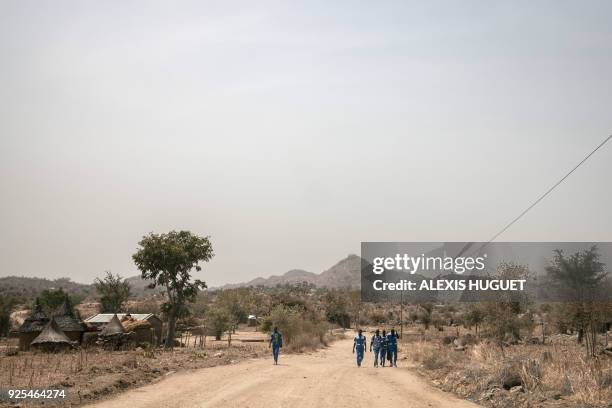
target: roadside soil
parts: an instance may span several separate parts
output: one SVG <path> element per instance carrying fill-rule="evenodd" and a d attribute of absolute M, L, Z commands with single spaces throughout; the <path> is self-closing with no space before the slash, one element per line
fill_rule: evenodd
<path fill-rule="evenodd" d="M 107 398 L 130 389 L 153 383 L 179 372 L 187 372 L 207 367 L 236 364 L 242 361 L 268 355 L 268 350 L 264 342 L 249 342 L 233 341 L 230 348 L 225 341 L 207 341 L 207 348 L 176 348 L 172 350 L 155 349 L 151 350 L 108 351 L 95 348 L 55 354 L 22 352 L 0 356 L 0 389 L 66 389 L 69 398 L 62 400 L 30 400 L 23 400 L 18 402 L 0 401 L 0 407 L 38 407 L 43 406 L 65 407 L 76 406 Z"/>
<path fill-rule="evenodd" d="M 341 340 L 322 350 L 306 354 L 282 355 L 278 366 L 273 365 L 271 357 L 248 360 L 240 363 L 171 374 L 156 383 L 127 391 L 111 399 L 88 405 L 93 408 L 144 408 L 179 407 L 183 408 L 198 407 L 247 407 L 251 408 L 332 406 L 336 408 L 349 407 L 353 408 L 377 406 L 392 407 L 443 407 L 474 408 L 475 404 L 434 388 L 407 367 L 402 367 L 403 361 L 398 361 L 399 368 L 372 368 L 372 354 L 366 353 L 363 366 L 357 369 L 354 358 L 351 340 Z"/>

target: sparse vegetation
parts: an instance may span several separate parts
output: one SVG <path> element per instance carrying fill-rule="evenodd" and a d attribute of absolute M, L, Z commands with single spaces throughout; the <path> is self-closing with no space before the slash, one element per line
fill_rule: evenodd
<path fill-rule="evenodd" d="M 230 329 L 230 325 L 231 317 L 229 313 L 222 308 L 216 307 L 210 309 L 207 315 L 206 322 L 207 326 L 212 329 L 215 335 L 216 340 L 220 340 L 223 334 Z"/>
<path fill-rule="evenodd" d="M 177 319 L 189 315 L 187 303 L 195 301 L 199 289 L 207 288 L 205 282 L 198 279 L 191 281 L 191 270 L 201 271 L 200 262 L 208 262 L 214 255 L 211 243 L 208 237 L 199 237 L 188 231 L 172 231 L 165 234 L 156 234 L 152 233 L 144 237 L 139 243 L 140 248 L 133 256 L 134 261 L 142 273 L 142 278 L 152 280 L 151 289 L 158 285 L 166 288 L 167 300 L 163 306 L 164 313 L 167 317 L 168 323 L 167 335 L 165 343 L 166 348 L 173 347 L 175 335 Z"/>
<path fill-rule="evenodd" d="M 87 403 L 106 396 L 148 383 L 167 374 L 178 370 L 230 364 L 244 359 L 268 354 L 264 343 L 235 343 L 229 349 L 226 342 L 209 341 L 205 348 L 177 348 L 173 350 L 153 349 L 142 349 L 126 351 L 109 351 L 92 348 L 56 354 L 30 353 L 7 353 L 12 355 L 3 355 L 0 359 L 0 389 L 6 389 L 10 387 L 47 388 L 60 386 L 68 390 L 68 400 L 58 402 L 64 406 L 73 406 Z"/>
<path fill-rule="evenodd" d="M 11 322 L 10 317 L 11 313 L 17 302 L 16 297 L 12 296 L 5 295 L 5 296 L 0 297 L 0 337 L 8 336 L 11 326 Z"/>
<path fill-rule="evenodd" d="M 104 313 L 115 313 L 124 311 L 124 306 L 131 294 L 130 284 L 119 275 L 113 275 L 110 271 L 106 271 L 106 275 L 103 280 L 97 278 L 94 283 L 97 292 L 101 295 L 100 300 L 100 311 Z"/>
<path fill-rule="evenodd" d="M 263 323 L 268 327 L 278 327 L 284 338 L 286 344 L 285 348 L 290 351 L 302 351 L 306 349 L 315 349 L 326 343 L 327 324 L 323 319 L 311 310 L 302 310 L 281 305 L 277 305 Z"/>
<path fill-rule="evenodd" d="M 47 315 L 52 315 L 63 303 L 67 301 L 71 304 L 75 304 L 79 303 L 83 299 L 79 297 L 72 294 L 72 296 L 61 288 L 57 289 L 46 289 L 42 291 L 38 297 L 40 304 Z"/>
<path fill-rule="evenodd" d="M 557 305 L 557 310 L 559 319 L 558 326 L 565 328 L 570 328 L 578 332 L 578 343 L 584 342 L 587 355 L 594 357 L 597 353 L 597 333 L 602 330 L 604 325 L 612 320 L 612 315 L 609 304 L 599 302 L 592 298 L 601 290 L 612 290 L 607 280 L 608 274 L 603 265 L 599 260 L 598 247 L 594 246 L 589 249 L 566 257 L 561 250 L 557 250 L 551 266 L 546 269 L 553 284 L 557 284 L 559 289 L 570 302 Z"/>
<path fill-rule="evenodd" d="M 409 361 L 420 366 L 422 374 L 432 379 L 436 385 L 482 404 L 495 407 L 518 407 L 543 406 L 547 402 L 565 401 L 565 406 L 605 407 L 612 398 L 612 358 L 604 356 L 598 359 L 586 358 L 580 346 L 575 341 L 576 336 L 554 335 L 548 345 L 522 343 L 505 347 L 502 357 L 497 341 L 483 340 L 468 348 L 456 346 L 468 343 L 461 338 L 451 342 L 445 341 L 446 335 L 442 332 L 430 330 L 419 336 L 408 336 L 402 343 L 401 351 Z"/>
<path fill-rule="evenodd" d="M 245 346 L 252 342 L 257 350 L 265 349 L 265 339 L 275 325 L 284 336 L 284 352 L 301 352 L 325 347 L 334 328 L 353 328 L 371 325 L 402 330 L 400 354 L 416 365 L 440 387 L 492 407 L 517 406 L 540 406 L 552 401 L 562 401 L 570 406 L 599 407 L 612 397 L 612 349 L 608 341 L 612 312 L 612 303 L 578 302 L 560 304 L 536 304 L 524 296 L 501 296 L 486 302 L 451 305 L 430 302 L 411 305 L 361 303 L 356 289 L 318 288 L 309 282 L 200 291 L 204 282 L 191 281 L 190 270 L 198 270 L 196 259 L 206 259 L 206 243 L 196 237 L 170 238 L 188 246 L 189 242 L 203 247 L 195 251 L 174 249 L 171 258 L 166 253 L 167 236 L 147 236 L 135 257 L 148 280 L 171 290 L 164 293 L 152 292 L 144 299 L 126 299 L 125 292 L 102 307 L 123 308 L 133 313 L 161 313 L 166 328 L 170 327 L 172 309 L 176 320 L 176 334 L 167 334 L 178 354 L 149 347 L 142 351 L 142 357 L 153 360 L 162 356 L 189 356 L 190 361 L 207 361 L 210 348 L 246 350 Z M 63 289 L 47 289 L 41 292 L 47 309 L 52 310 L 70 295 Z M 529 276 L 527 268 L 513 264 L 501 264 L 497 272 L 498 277 L 515 279 Z M 83 365 L 97 350 L 89 350 L 80 357 L 74 352 L 69 354 L 73 365 L 59 368 L 79 377 Z M 140 356 L 135 350 L 125 350 L 132 357 L 127 364 L 129 373 L 118 370 L 129 378 L 137 372 Z M 102 283 L 125 291 L 125 279 L 109 274 Z M 0 312 L 7 316 L 22 300 L 9 302 L 2 297 Z M 13 379 L 24 377 L 15 371 L 20 363 L 15 363 L 15 368 L 6 367 Z M 35 358 L 36 354 L 19 352 L 15 360 Z M 258 325 L 249 329 L 248 338 L 241 340 L 248 323 Z M 574 266 L 587 263 L 570 257 Z M 87 307 L 97 307 L 95 301 L 87 300 Z M 588 257 L 592 269 L 596 259 Z M 152 270 L 163 271 L 152 275 Z"/>

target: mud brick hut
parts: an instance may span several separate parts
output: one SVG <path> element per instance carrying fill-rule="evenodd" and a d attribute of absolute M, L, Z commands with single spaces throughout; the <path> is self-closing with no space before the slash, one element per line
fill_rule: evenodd
<path fill-rule="evenodd" d="M 137 320 L 130 315 L 126 315 L 121 319 L 121 323 L 127 332 L 133 332 L 133 338 L 136 343 L 142 343 L 157 344 L 157 339 L 155 331 L 150 323 L 146 320 Z"/>
<path fill-rule="evenodd" d="M 82 339 L 81 346 L 86 348 L 95 345 L 101 328 L 86 322 L 83 322 L 84 331 Z"/>
<path fill-rule="evenodd" d="M 153 314 L 140 314 L 118 313 L 116 315 L 128 331 L 134 331 L 138 342 L 149 342 L 155 345 L 161 344 L 162 336 L 162 331 L 163 325 L 161 319 Z M 85 320 L 86 324 L 91 324 L 96 326 L 102 328 L 112 320 L 115 314 L 111 313 L 102 313 L 92 316 Z M 151 328 L 145 328 L 146 324 L 133 323 L 132 321 L 137 322 L 148 322 Z"/>
<path fill-rule="evenodd" d="M 54 314 L 53 318 L 56 322 L 60 330 L 72 341 L 74 341 L 80 344 L 85 330 L 82 324 L 75 314 L 74 309 L 70 301 L 67 298 Z"/>
<path fill-rule="evenodd" d="M 35 338 L 38 337 L 50 320 L 43 311 L 38 299 L 37 299 L 32 312 L 30 316 L 28 316 L 18 330 L 19 348 L 22 351 L 29 351 L 30 345 Z"/>
<path fill-rule="evenodd" d="M 71 349 L 74 345 L 79 344 L 75 341 L 71 341 L 66 334 L 62 331 L 54 318 L 52 318 L 39 335 L 30 343 L 30 348 L 48 352 L 56 352 Z"/>
<path fill-rule="evenodd" d="M 102 346 L 107 349 L 119 350 L 129 346 L 133 346 L 135 344 L 133 331 L 126 333 L 126 331 L 116 314 L 115 314 L 107 324 L 102 329 L 99 333 L 98 340 L 96 344 Z"/>

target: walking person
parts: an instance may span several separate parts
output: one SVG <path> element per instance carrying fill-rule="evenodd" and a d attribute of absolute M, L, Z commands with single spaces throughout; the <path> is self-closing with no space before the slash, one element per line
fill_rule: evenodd
<path fill-rule="evenodd" d="M 370 347 L 370 352 L 374 352 L 374 367 L 376 368 L 378 367 L 379 353 L 381 348 L 382 340 L 379 329 L 376 329 L 375 333 L 371 340 Z"/>
<path fill-rule="evenodd" d="M 358 331 L 358 335 L 354 338 L 353 353 L 357 352 L 356 355 L 357 366 L 361 368 L 361 363 L 363 359 L 366 347 L 366 337 L 362 334 L 363 332 L 360 328 Z"/>
<path fill-rule="evenodd" d="M 282 335 L 278 332 L 278 328 L 274 326 L 273 332 L 271 335 L 269 345 L 272 349 L 274 361 L 274 365 L 278 365 L 279 350 L 282 348 Z"/>
<path fill-rule="evenodd" d="M 385 367 L 386 357 L 388 349 L 388 342 L 385 329 L 382 332 L 380 350 L 380 364 L 384 367 Z"/>
<path fill-rule="evenodd" d="M 389 353 L 390 365 L 394 367 L 397 367 L 397 336 L 394 329 L 391 329 L 391 333 L 387 335 L 388 343 L 388 350 L 387 352 Z"/>

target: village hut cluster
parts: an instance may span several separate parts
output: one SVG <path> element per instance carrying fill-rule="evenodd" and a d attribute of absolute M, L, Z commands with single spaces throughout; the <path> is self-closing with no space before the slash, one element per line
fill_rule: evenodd
<path fill-rule="evenodd" d="M 31 315 L 27 317 L 19 329 L 19 347 L 21 351 L 38 350 L 50 352 L 61 351 L 79 347 L 91 347 L 98 346 L 115 349 L 147 345 L 158 346 L 162 338 L 162 321 L 153 314 L 98 314 L 82 321 L 75 312 L 70 302 L 66 300 L 55 313 L 49 317 L 45 314 L 37 300 Z"/>

